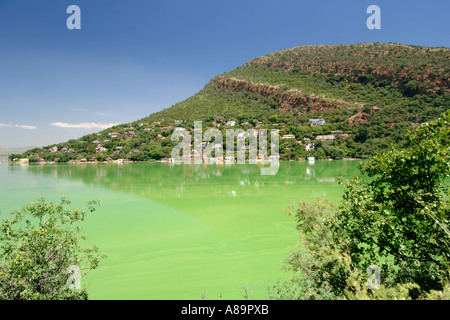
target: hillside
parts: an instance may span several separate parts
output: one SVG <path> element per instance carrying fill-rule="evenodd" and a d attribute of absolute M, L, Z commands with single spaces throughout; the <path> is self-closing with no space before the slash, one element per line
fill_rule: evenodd
<path fill-rule="evenodd" d="M 283 159 L 295 159 L 312 155 L 318 158 L 368 157 L 392 144 L 401 144 L 408 129 L 435 118 L 450 107 L 450 49 L 377 43 L 372 44 L 304 46 L 284 50 L 254 59 L 230 72 L 216 76 L 197 94 L 171 107 L 129 124 L 125 124 L 63 143 L 29 151 L 20 157 L 29 157 L 33 162 L 40 158 L 50 162 L 56 158 L 62 162 L 84 158 L 100 160 L 125 158 L 138 161 L 169 157 L 175 143 L 170 141 L 170 136 L 175 127 L 193 128 L 193 121 L 203 120 L 203 128 L 216 127 L 222 130 L 229 128 L 280 129 L 280 135 L 294 134 L 294 139 L 280 140 L 280 154 Z M 305 146 L 314 142 L 314 149 L 307 152 Z M 315 125 L 310 119 L 324 119 L 322 123 Z M 225 126 L 228 121 L 235 121 L 235 125 L 230 127 Z"/>

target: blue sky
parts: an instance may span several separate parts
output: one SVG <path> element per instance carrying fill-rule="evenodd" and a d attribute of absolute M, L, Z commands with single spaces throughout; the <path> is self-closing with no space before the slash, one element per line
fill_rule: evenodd
<path fill-rule="evenodd" d="M 416 1 L 392 0 L 388 1 L 342 0 L 311 1 L 291 0 L 230 0 L 226 1 L 206 0 L 163 1 L 141 0 L 0 0 L 0 147 L 42 146 L 77 138 L 116 123 L 131 122 L 168 107 L 198 92 L 213 76 L 232 70 L 253 58 L 284 49 L 302 45 L 389 42 L 429 46 L 449 46 L 450 22 L 450 2 L 441 0 Z M 71 4 L 81 7 L 81 30 L 69 30 L 66 25 L 67 9 Z M 368 30 L 366 8 L 373 4 L 381 7 L 381 30 Z"/>

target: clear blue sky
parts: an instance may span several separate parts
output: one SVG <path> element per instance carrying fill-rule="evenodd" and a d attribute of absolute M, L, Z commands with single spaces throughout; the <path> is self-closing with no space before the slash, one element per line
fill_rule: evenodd
<path fill-rule="evenodd" d="M 41 146 L 64 141 L 97 131 L 109 124 L 133 121 L 168 107 L 198 92 L 213 76 L 232 70 L 253 58 L 284 49 L 301 45 L 388 42 L 429 46 L 449 46 L 450 22 L 450 1 L 440 0 L 415 1 L 395 0 L 384 1 L 348 0 L 337 1 L 265 0 L 174 0 L 168 1 L 134 0 L 0 0 L 0 147 Z M 373 3 L 381 8 L 381 30 L 368 30 L 366 8 Z M 68 30 L 66 8 L 71 5 L 78 5 L 81 9 L 81 30 Z"/>

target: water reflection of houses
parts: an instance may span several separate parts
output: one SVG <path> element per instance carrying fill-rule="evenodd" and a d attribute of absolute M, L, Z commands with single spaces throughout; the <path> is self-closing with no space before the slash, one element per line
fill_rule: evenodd
<path fill-rule="evenodd" d="M 179 165 L 155 166 L 151 164 L 146 165 L 130 166 L 105 165 L 93 166 L 88 165 L 78 166 L 39 166 L 39 170 L 33 165 L 32 172 L 60 173 L 62 177 L 81 179 L 86 183 L 104 185 L 111 188 L 129 192 L 135 192 L 153 199 L 161 199 L 166 200 L 172 197 L 191 199 L 196 198 L 195 193 L 199 190 L 207 190 L 209 197 L 240 198 L 264 193 L 267 189 L 277 185 L 280 191 L 299 187 L 302 192 L 306 191 L 309 197 L 313 192 L 320 192 L 324 189 L 320 186 L 336 184 L 338 173 L 334 172 L 335 166 L 327 161 L 321 161 L 313 166 L 309 165 L 305 162 L 288 163 L 276 176 L 261 176 L 259 168 L 253 165 L 237 165 L 232 167 L 203 165 Z M 81 169 L 87 173 L 79 174 Z"/>
<path fill-rule="evenodd" d="M 316 178 L 317 181 L 320 182 L 331 183 L 335 183 L 337 181 L 335 177 L 324 177 L 320 178 Z"/>
<path fill-rule="evenodd" d="M 310 166 L 306 167 L 306 173 L 305 180 L 309 180 L 313 177 L 315 176 L 315 171 L 313 167 L 308 167 Z"/>

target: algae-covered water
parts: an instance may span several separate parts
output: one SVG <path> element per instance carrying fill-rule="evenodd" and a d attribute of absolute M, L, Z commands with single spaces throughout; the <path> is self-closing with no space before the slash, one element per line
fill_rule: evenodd
<path fill-rule="evenodd" d="M 282 211 L 290 205 L 303 201 L 313 202 L 320 197 L 327 197 L 336 203 L 340 201 L 344 188 L 338 184 L 338 177 L 348 178 L 357 175 L 359 161 L 340 161 L 292 162 L 282 162 L 275 176 L 261 176 L 258 166 L 250 164 L 218 167 L 214 165 L 172 165 L 161 163 L 61 165 L 0 166 L 0 219 L 40 197 L 57 202 L 62 195 L 72 201 L 73 207 L 84 208 L 89 200 L 98 199 L 102 201 L 102 205 L 83 222 L 84 235 L 88 238 L 86 245 L 95 244 L 107 257 L 98 268 L 82 279 L 82 285 L 87 286 L 91 299 L 225 299 L 243 299 L 242 288 L 246 287 L 254 299 L 267 299 L 266 286 L 288 276 L 279 270 L 287 255 L 289 246 L 294 245 L 297 238 L 294 219 Z"/>

